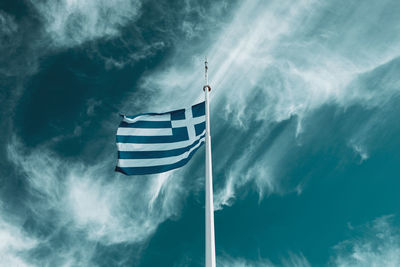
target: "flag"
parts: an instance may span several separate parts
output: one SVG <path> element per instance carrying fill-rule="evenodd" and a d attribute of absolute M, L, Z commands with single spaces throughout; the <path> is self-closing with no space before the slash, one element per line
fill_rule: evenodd
<path fill-rule="evenodd" d="M 160 173 L 184 166 L 191 158 L 197 150 L 205 141 L 205 101 L 188 108 L 162 113 L 147 113 L 134 116 L 124 116 L 118 128 L 117 133 L 116 140 L 118 151 L 118 162 L 116 167 L 116 171 L 129 175 L 139 175 Z"/>

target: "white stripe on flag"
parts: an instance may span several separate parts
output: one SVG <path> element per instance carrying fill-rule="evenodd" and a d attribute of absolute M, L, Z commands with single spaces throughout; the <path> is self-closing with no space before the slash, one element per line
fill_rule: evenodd
<path fill-rule="evenodd" d="M 172 128 L 131 128 L 119 127 L 117 131 L 117 135 L 121 135 L 140 136 L 172 136 Z"/>
<path fill-rule="evenodd" d="M 123 121 L 127 122 L 128 123 L 133 123 L 139 121 L 169 121 L 171 120 L 171 116 L 168 112 L 167 114 L 155 115 L 141 115 L 131 119 L 125 116 L 124 115 Z"/>
<path fill-rule="evenodd" d="M 148 159 L 119 159 L 118 162 L 117 166 L 122 168 L 127 167 L 148 167 L 166 165 L 173 164 L 179 161 L 188 157 L 190 153 L 201 145 L 201 142 L 197 144 L 189 150 L 185 152 L 180 155 L 176 156 L 162 158 Z"/>

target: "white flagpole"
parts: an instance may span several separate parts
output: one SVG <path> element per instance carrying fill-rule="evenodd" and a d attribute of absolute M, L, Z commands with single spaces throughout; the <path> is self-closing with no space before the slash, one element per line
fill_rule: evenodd
<path fill-rule="evenodd" d="M 211 91 L 211 87 L 208 84 L 208 63 L 206 58 L 205 63 L 205 85 L 203 89 L 205 93 L 205 105 L 206 127 L 205 143 L 206 157 L 206 163 L 205 174 L 206 178 L 205 185 L 205 212 L 206 238 L 205 236 L 206 242 L 205 247 L 206 251 L 205 256 L 206 267 L 216 267 L 215 245 L 214 222 L 213 194 L 212 164 L 211 147 L 210 129 L 210 125 L 209 100 L 209 92 Z"/>

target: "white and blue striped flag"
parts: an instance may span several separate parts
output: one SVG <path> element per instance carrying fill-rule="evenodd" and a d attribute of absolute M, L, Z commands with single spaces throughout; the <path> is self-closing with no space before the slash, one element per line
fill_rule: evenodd
<path fill-rule="evenodd" d="M 205 101 L 188 108 L 164 113 L 151 113 L 141 114 L 134 116 L 124 116 L 118 128 L 116 139 L 118 151 L 118 160 L 116 171 L 129 175 L 139 175 L 160 173 L 181 167 L 187 163 L 200 146 L 204 143 L 205 135 Z"/>

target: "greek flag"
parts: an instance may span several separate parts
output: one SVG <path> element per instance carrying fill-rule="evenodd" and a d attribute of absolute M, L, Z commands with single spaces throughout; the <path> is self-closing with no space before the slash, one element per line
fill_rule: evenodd
<path fill-rule="evenodd" d="M 118 151 L 118 160 L 116 171 L 129 175 L 139 175 L 160 173 L 181 167 L 187 163 L 200 146 L 204 143 L 205 137 L 205 101 L 188 108 L 164 113 L 151 113 L 141 114 L 134 116 L 124 116 L 119 126 L 117 133 L 116 140 Z"/>

